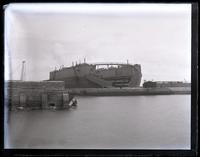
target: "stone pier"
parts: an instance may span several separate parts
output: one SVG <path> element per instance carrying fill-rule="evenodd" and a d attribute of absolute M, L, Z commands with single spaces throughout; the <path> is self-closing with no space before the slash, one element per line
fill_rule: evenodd
<path fill-rule="evenodd" d="M 5 84 L 6 95 L 5 96 L 5 102 L 8 102 L 10 110 L 14 110 L 19 108 L 22 109 L 52 109 L 50 108 L 58 109 L 68 108 L 69 99 L 69 95 L 65 90 L 63 81 L 37 81 L 39 82 L 33 81 L 6 81 Z"/>

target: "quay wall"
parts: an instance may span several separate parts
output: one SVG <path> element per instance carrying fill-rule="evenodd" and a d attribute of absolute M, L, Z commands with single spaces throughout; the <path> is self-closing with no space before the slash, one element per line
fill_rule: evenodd
<path fill-rule="evenodd" d="M 139 87 L 135 88 L 76 88 L 66 89 L 64 81 L 42 81 L 38 82 L 30 81 L 5 81 L 5 93 L 4 97 L 5 103 L 9 108 L 10 110 L 25 109 L 62 109 L 69 108 L 69 103 L 73 96 L 111 96 L 124 96 L 133 95 L 131 96 L 138 95 L 156 95 L 179 94 L 191 94 L 191 87 L 178 87 L 146 88 Z"/>
<path fill-rule="evenodd" d="M 191 88 L 189 87 L 177 87 L 159 88 L 145 88 L 139 87 L 137 88 L 88 88 L 86 89 L 84 88 L 68 89 L 68 91 L 70 94 L 84 96 L 111 96 L 134 95 L 159 95 L 176 94 L 190 94 L 191 92 Z"/>
<path fill-rule="evenodd" d="M 59 109 L 66 108 L 69 100 L 69 96 L 64 89 L 64 82 L 62 81 L 42 81 L 38 82 L 30 81 L 6 81 L 5 84 L 5 103 L 8 104 L 10 110 L 15 110 L 19 108 L 28 109 L 49 109 L 53 107 L 57 109 Z"/>

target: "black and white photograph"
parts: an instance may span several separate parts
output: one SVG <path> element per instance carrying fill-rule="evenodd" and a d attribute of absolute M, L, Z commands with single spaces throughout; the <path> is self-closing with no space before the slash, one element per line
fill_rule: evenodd
<path fill-rule="evenodd" d="M 168 150 L 191 150 L 191 40 L 192 4 L 188 3 L 175 4 L 165 3 L 57 3 L 11 3 L 4 6 L 5 21 L 4 26 L 5 47 L 4 56 L 5 98 L 4 107 L 5 114 L 4 127 L 4 146 L 8 149 L 132 149 L 144 149 L 153 150 L 157 149 Z"/>

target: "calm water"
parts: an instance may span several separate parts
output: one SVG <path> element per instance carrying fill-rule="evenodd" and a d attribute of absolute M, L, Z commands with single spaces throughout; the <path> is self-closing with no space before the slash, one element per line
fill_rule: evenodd
<path fill-rule="evenodd" d="M 121 148 L 140 149 L 150 148 L 155 149 L 159 148 L 166 149 L 190 149 L 190 95 L 167 95 L 165 96 L 132 96 L 110 97 L 77 97 L 78 101 L 78 107 L 79 108 L 67 111 L 28 111 L 12 112 L 9 126 L 10 130 L 9 135 L 9 144 L 11 148 L 57 148 L 61 149 L 76 148 L 86 148 L 90 149 L 95 148 L 112 148 L 117 149 Z"/>

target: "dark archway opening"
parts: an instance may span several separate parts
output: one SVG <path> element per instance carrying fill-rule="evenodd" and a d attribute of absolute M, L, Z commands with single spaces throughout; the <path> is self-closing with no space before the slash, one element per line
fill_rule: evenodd
<path fill-rule="evenodd" d="M 55 107 L 56 106 L 55 103 L 49 103 L 50 108 L 51 107 Z"/>

